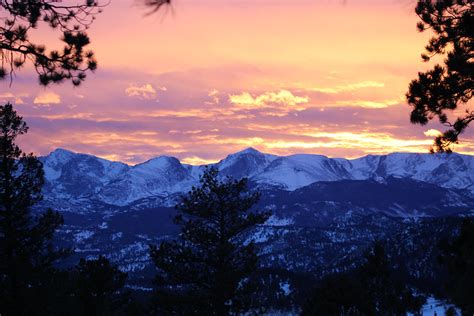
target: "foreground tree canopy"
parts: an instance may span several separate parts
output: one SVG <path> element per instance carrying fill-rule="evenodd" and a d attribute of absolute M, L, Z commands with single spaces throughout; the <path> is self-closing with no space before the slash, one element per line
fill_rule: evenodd
<path fill-rule="evenodd" d="M 435 55 L 446 55 L 443 66 L 438 64 L 432 69 L 424 73 L 420 72 L 417 79 L 410 83 L 407 97 L 408 103 L 412 106 L 411 123 L 425 125 L 436 116 L 442 124 L 449 127 L 444 133 L 436 137 L 432 151 L 445 152 L 452 152 L 451 146 L 457 143 L 460 136 L 474 119 L 474 111 L 469 103 L 473 95 L 474 83 L 474 53 L 473 49 L 474 43 L 474 17 L 472 5 L 472 0 L 444 0 L 440 1 L 426 0 L 419 0 L 416 11 L 421 20 L 418 24 L 418 29 L 422 32 L 430 29 L 435 33 L 426 47 L 426 53 L 422 55 L 423 61 L 428 61 Z M 461 109 L 465 113 L 452 121 L 449 117 L 449 112 Z"/>
<path fill-rule="evenodd" d="M 270 215 L 266 212 L 253 211 L 252 208 L 259 198 L 259 194 L 247 191 L 247 180 L 219 179 L 217 169 L 209 168 L 202 177 L 200 187 L 194 189 L 176 206 L 179 211 L 175 221 L 183 226 L 178 240 L 162 242 L 159 247 L 151 246 L 151 256 L 159 272 L 156 281 L 157 289 L 156 302 L 158 314 L 224 315 L 245 310 L 253 291 L 248 278 L 257 268 L 257 254 L 253 243 L 244 241 L 244 234 L 255 225 L 263 223 Z"/>
<path fill-rule="evenodd" d="M 302 315 L 407 315 L 407 313 L 418 314 L 425 300 L 424 297 L 415 295 L 412 289 L 403 282 L 399 271 L 394 270 L 381 242 L 376 242 L 365 254 L 363 264 L 354 270 L 339 274 L 330 275 L 324 278 L 318 285 L 313 296 L 306 304 L 303 309 Z"/>
<path fill-rule="evenodd" d="M 122 311 L 127 315 L 126 309 L 129 302 L 128 295 L 123 289 L 127 275 L 102 256 L 94 260 L 81 259 L 76 267 L 68 269 L 58 269 L 58 264 L 64 264 L 67 257 L 71 254 L 70 250 L 55 245 L 53 237 L 56 231 L 63 223 L 63 218 L 59 213 L 49 209 L 41 212 L 36 205 L 42 198 L 41 192 L 44 182 L 44 174 L 42 162 L 32 154 L 24 154 L 16 143 L 18 137 L 28 132 L 28 126 L 13 108 L 12 104 L 0 105 L 0 314 L 6 315 L 112 315 Z"/>
<path fill-rule="evenodd" d="M 440 258 L 440 262 L 449 270 L 449 277 L 446 286 L 448 297 L 452 302 L 461 308 L 466 315 L 470 315 L 474 314 L 474 229 L 474 220 L 469 218 L 464 220 L 459 233 L 453 240 L 444 240 L 440 245 L 442 252 Z"/>
<path fill-rule="evenodd" d="M 92 51 L 86 50 L 86 46 L 90 43 L 89 37 L 85 31 L 92 23 L 96 16 L 100 11 L 101 6 L 98 1 L 90 0 L 84 0 L 80 3 L 70 4 L 55 0 L 20 1 L 16 0 L 0 0 L 0 14 L 2 25 L 0 25 L 0 56 L 1 60 L 0 71 L 0 79 L 11 78 L 15 71 L 23 66 L 29 59 L 33 65 L 38 75 L 39 81 L 43 86 L 52 83 L 58 83 L 68 79 L 75 85 L 79 85 L 86 77 L 86 72 L 96 70 L 97 62 Z M 41 23 L 63 34 L 61 39 L 64 43 L 62 50 L 54 50 L 48 51 L 44 45 L 34 42 L 30 37 L 32 29 L 36 29 Z"/>
<path fill-rule="evenodd" d="M 74 288 L 72 295 L 76 300 L 78 315 L 112 315 L 117 312 L 128 303 L 128 298 L 126 294 L 123 290 L 124 285 L 127 278 L 127 274 L 119 270 L 117 266 L 112 265 L 108 259 L 101 255 L 97 259 L 91 260 L 81 259 L 73 272 Z"/>
<path fill-rule="evenodd" d="M 31 62 L 37 74 L 41 85 L 70 81 L 75 87 L 85 80 L 88 71 L 94 71 L 97 67 L 97 62 L 92 51 L 85 48 L 91 43 L 86 31 L 93 22 L 96 16 L 111 1 L 91 0 L 64 1 L 52 0 L 0 0 L 0 80 L 10 78 L 12 81 L 15 71 L 23 67 L 27 61 Z M 48 27 L 62 35 L 61 39 L 65 46 L 60 50 L 48 50 L 44 44 L 34 42 L 31 38 L 31 31 L 42 25 Z M 143 0 L 144 5 L 150 9 L 149 14 L 156 12 L 166 5 L 170 5 L 171 0 Z"/>
<path fill-rule="evenodd" d="M 44 180 L 43 164 L 32 154 L 24 154 L 15 143 L 17 137 L 27 132 L 28 128 L 26 124 L 14 110 L 11 104 L 0 105 L 0 259 L 0 311 L 7 315 L 23 315 L 37 313 L 49 314 L 48 310 L 41 310 L 40 306 L 45 307 L 46 295 L 54 271 L 53 264 L 68 253 L 64 250 L 55 248 L 52 241 L 55 230 L 63 223 L 62 215 L 49 209 L 41 213 L 37 212 L 33 213 L 31 207 L 42 199 L 41 190 Z"/>

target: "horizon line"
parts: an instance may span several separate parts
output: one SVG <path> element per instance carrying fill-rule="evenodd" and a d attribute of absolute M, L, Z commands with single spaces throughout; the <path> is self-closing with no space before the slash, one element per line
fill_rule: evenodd
<path fill-rule="evenodd" d="M 148 162 L 158 158 L 172 158 L 178 160 L 182 165 L 197 166 L 204 166 L 216 164 L 228 158 L 229 156 L 250 151 L 254 151 L 261 154 L 279 157 L 289 157 L 298 155 L 317 156 L 323 157 L 329 159 L 334 159 L 355 160 L 371 156 L 387 156 L 397 154 L 429 155 L 457 155 L 474 157 L 474 154 L 457 152 L 447 153 L 442 153 L 434 152 L 436 153 L 426 152 L 393 152 L 382 154 L 368 154 L 356 157 L 346 158 L 348 157 L 335 157 L 314 153 L 294 153 L 287 155 L 280 155 L 261 151 L 251 146 L 250 147 L 246 147 L 241 150 L 227 154 L 225 157 L 210 163 L 198 164 L 185 163 L 184 160 L 174 156 L 166 155 L 157 155 L 145 160 L 141 162 L 133 163 L 133 164 L 118 160 L 109 159 L 102 156 L 84 152 L 80 152 L 68 149 L 62 147 L 58 147 L 45 155 L 37 155 L 38 158 L 43 157 L 47 157 L 58 151 L 62 151 L 77 155 L 85 155 L 94 157 L 111 162 L 120 163 L 130 166 L 137 166 Z"/>

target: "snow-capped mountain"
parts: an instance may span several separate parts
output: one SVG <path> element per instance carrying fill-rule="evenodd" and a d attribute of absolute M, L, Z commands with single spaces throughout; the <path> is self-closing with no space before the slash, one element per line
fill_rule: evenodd
<path fill-rule="evenodd" d="M 433 274 L 436 268 L 436 244 L 459 223 L 461 217 L 474 215 L 474 156 L 455 154 L 394 154 L 375 156 L 371 155 L 352 160 L 313 155 L 275 156 L 250 148 L 228 156 L 214 165 L 220 169 L 222 175 L 236 178 L 249 177 L 251 189 L 258 189 L 262 194 L 256 207 L 272 211 L 272 217 L 265 223 L 248 232 L 243 242 L 253 241 L 258 248 L 262 267 L 286 271 L 282 280 L 289 282 L 286 275 L 305 273 L 320 275 L 350 268 L 373 240 L 398 240 L 395 256 L 402 257 L 414 277 L 422 278 Z M 177 158 L 161 156 L 133 166 L 105 160 L 97 157 L 58 149 L 42 159 L 45 172 L 44 200 L 38 207 L 51 207 L 63 214 L 65 222 L 57 234 L 58 240 L 75 250 L 74 260 L 103 254 L 120 265 L 122 270 L 129 272 L 130 282 L 139 286 L 151 286 L 147 282 L 154 273 L 148 253 L 148 244 L 159 244 L 162 240 L 175 237 L 179 229 L 172 220 L 176 213 L 173 207 L 181 195 L 197 184 L 205 167 L 182 164 Z"/>
<path fill-rule="evenodd" d="M 322 181 L 363 180 L 372 179 L 383 182 L 389 177 L 407 178 L 433 184 L 445 188 L 465 190 L 474 195 L 474 156 L 455 154 L 424 154 L 398 153 L 376 156 L 371 155 L 352 160 L 305 154 L 286 156 L 279 156 L 262 153 L 252 148 L 249 148 L 228 156 L 216 164 L 222 175 L 237 178 L 247 177 L 253 182 L 262 187 L 273 187 L 291 191 Z M 161 156 L 133 166 L 105 160 L 94 156 L 75 153 L 62 149 L 58 149 L 47 156 L 41 158 L 44 164 L 46 181 L 45 198 L 51 201 L 66 201 L 71 204 L 76 200 L 92 200 L 118 206 L 125 206 L 143 199 L 160 199 L 164 205 L 176 194 L 185 193 L 196 183 L 205 166 L 194 166 L 183 164 L 174 157 Z"/>

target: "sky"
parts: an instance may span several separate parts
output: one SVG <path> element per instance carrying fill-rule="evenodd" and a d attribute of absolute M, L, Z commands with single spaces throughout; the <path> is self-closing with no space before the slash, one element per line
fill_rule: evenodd
<path fill-rule="evenodd" d="M 176 0 L 173 6 L 152 15 L 136 0 L 113 0 L 95 20 L 88 32 L 92 42 L 89 48 L 95 52 L 100 67 L 79 87 L 75 88 L 69 82 L 44 88 L 38 85 L 37 78 L 28 68 L 17 72 L 11 85 L 9 81 L 0 81 L 0 102 L 11 101 L 30 126 L 29 133 L 19 140 L 24 151 L 45 155 L 59 147 L 130 164 L 135 164 L 160 155 L 175 156 L 185 163 L 200 164 L 218 161 L 231 153 L 250 147 L 266 152 L 281 155 L 300 153 L 322 154 L 331 157 L 355 158 L 369 154 L 384 154 L 392 152 L 428 152 L 434 137 L 443 127 L 434 121 L 425 126 L 413 125 L 409 122 L 410 107 L 404 97 L 409 83 L 418 73 L 432 67 L 436 61 L 424 64 L 419 57 L 431 34 L 417 32 L 413 0 L 407 0 Z M 58 47 L 60 34 L 41 25 L 31 36 L 33 40 L 53 48 Z M 455 150 L 462 153 L 474 154 L 474 131 L 468 130 Z"/>

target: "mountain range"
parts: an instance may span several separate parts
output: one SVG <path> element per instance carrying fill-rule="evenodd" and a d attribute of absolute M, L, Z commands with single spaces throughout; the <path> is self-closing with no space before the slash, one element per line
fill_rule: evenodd
<path fill-rule="evenodd" d="M 230 176 L 237 179 L 245 177 L 259 187 L 270 187 L 287 191 L 293 191 L 320 181 L 373 180 L 382 183 L 389 177 L 404 178 L 425 182 L 449 189 L 463 190 L 474 197 L 474 156 L 455 154 L 421 154 L 399 153 L 375 156 L 371 155 L 356 159 L 329 158 L 324 156 L 303 154 L 287 156 L 279 156 L 262 153 L 252 147 L 226 157 L 215 165 L 223 176 Z M 90 155 L 74 153 L 63 149 L 58 149 L 41 159 L 44 165 L 46 184 L 44 192 L 47 199 L 69 204 L 71 201 L 88 199 L 112 205 L 121 206 L 130 205 L 142 199 L 153 198 L 162 200 L 164 206 L 176 194 L 185 193 L 194 185 L 198 184 L 199 176 L 206 166 L 195 166 L 184 164 L 174 157 L 161 156 L 133 166 L 106 160 Z"/>
<path fill-rule="evenodd" d="M 455 154 L 396 153 L 385 155 L 370 155 L 356 159 L 329 158 L 324 156 L 303 154 L 286 156 L 271 155 L 249 148 L 231 155 L 212 165 L 219 169 L 221 175 L 236 178 L 248 177 L 250 189 L 261 191 L 261 200 L 256 207 L 272 211 L 270 219 L 247 234 L 241 242 L 254 242 L 258 248 L 262 268 L 284 272 L 276 284 L 285 284 L 284 289 L 300 280 L 292 276 L 304 274 L 318 276 L 351 268 L 373 240 L 382 240 L 394 244 L 392 256 L 404 262 L 414 279 L 424 280 L 436 275 L 437 242 L 451 232 L 460 219 L 474 214 L 474 156 Z M 148 290 L 153 269 L 148 254 L 148 244 L 159 244 L 162 240 L 176 237 L 179 229 L 173 222 L 174 206 L 183 194 L 199 183 L 199 177 L 207 166 L 195 166 L 182 163 L 174 157 L 162 156 L 132 166 L 62 149 L 58 149 L 41 159 L 45 172 L 44 200 L 38 208 L 50 207 L 62 213 L 66 221 L 58 233 L 58 241 L 76 250 L 72 260 L 82 257 L 90 258 L 103 254 L 120 265 L 121 270 L 129 272 L 129 287 Z M 284 297 L 288 291 L 275 288 Z"/>

